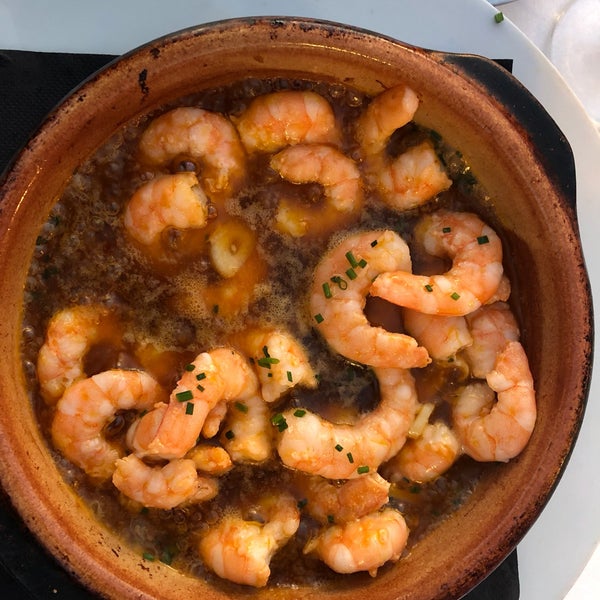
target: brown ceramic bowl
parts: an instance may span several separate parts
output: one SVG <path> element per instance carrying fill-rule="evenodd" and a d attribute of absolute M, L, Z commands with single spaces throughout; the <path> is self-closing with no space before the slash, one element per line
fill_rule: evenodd
<path fill-rule="evenodd" d="M 0 193 L 0 299 L 3 315 L 0 326 L 0 453 L 2 483 L 28 527 L 68 571 L 94 591 L 113 598 L 242 598 L 248 591 L 230 586 L 227 591 L 181 574 L 159 562 L 147 562 L 92 517 L 85 505 L 63 480 L 40 433 L 25 388 L 19 349 L 24 283 L 38 231 L 75 168 L 128 120 L 196 90 L 225 84 L 246 75 L 316 78 L 347 83 L 371 94 L 403 81 L 417 90 L 423 101 L 415 119 L 439 132 L 452 145 L 462 150 L 473 171 L 491 195 L 495 217 L 513 261 L 511 273 L 518 294 L 522 335 L 536 383 L 539 419 L 529 445 L 519 457 L 507 464 L 491 466 L 469 501 L 414 547 L 408 556 L 373 579 L 361 576 L 342 589 L 265 589 L 255 594 L 261 598 L 319 598 L 432 600 L 462 596 L 496 567 L 516 545 L 543 508 L 558 481 L 576 438 L 583 415 L 590 374 L 592 333 L 591 300 L 575 217 L 573 161 L 566 141 L 541 106 L 500 67 L 482 58 L 447 55 L 419 49 L 361 30 L 303 19 L 266 18 L 236 20 L 202 26 L 161 39 L 130 53 L 90 79 L 53 112 L 6 173 Z"/>

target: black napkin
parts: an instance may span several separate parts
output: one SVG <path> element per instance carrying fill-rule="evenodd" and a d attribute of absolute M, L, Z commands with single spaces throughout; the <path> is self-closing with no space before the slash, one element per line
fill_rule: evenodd
<path fill-rule="evenodd" d="M 0 50 L 0 174 L 9 163 L 12 157 L 27 141 L 51 109 L 80 82 L 114 58 L 108 55 L 52 53 Z M 5 600 L 42 600 L 48 598 L 59 600 L 82 600 L 95 598 L 63 570 L 37 542 L 12 507 L 5 493 L 0 488 L 0 589 Z M 514 551 L 492 574 L 471 592 L 463 600 L 519 600 L 519 582 L 516 550 Z"/>

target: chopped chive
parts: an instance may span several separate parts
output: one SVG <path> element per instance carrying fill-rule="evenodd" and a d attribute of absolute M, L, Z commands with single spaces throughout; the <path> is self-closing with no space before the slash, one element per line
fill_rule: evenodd
<path fill-rule="evenodd" d="M 189 372 L 193 371 L 195 369 L 195 365 L 194 365 L 190 363 L 190 364 L 185 365 L 184 369 Z"/>
<path fill-rule="evenodd" d="M 229 430 L 225 432 L 225 436 L 227 440 L 232 440 L 235 436 L 234 432 L 231 430 Z"/>
<path fill-rule="evenodd" d="M 144 552 L 142 555 L 143 559 L 150 561 L 154 561 L 155 560 L 155 556 L 152 553 L 148 552 Z"/>
<path fill-rule="evenodd" d="M 292 372 L 288 370 L 286 374 L 287 374 L 287 378 L 288 382 L 293 382 L 293 377 Z"/>
<path fill-rule="evenodd" d="M 373 247 L 377 246 L 378 242 L 378 240 L 373 240 L 370 244 L 371 247 Z"/>
<path fill-rule="evenodd" d="M 271 422 L 273 425 L 277 427 L 280 432 L 282 432 L 289 427 L 285 418 L 282 413 L 278 413 L 272 417 Z"/>
<path fill-rule="evenodd" d="M 442 233 L 450 233 L 452 229 L 448 226 L 442 228 Z"/>
<path fill-rule="evenodd" d="M 196 387 L 199 391 L 203 392 L 205 390 L 204 386 L 203 386 L 200 384 L 199 383 Z"/>
<path fill-rule="evenodd" d="M 193 392 L 190 390 L 184 390 L 184 391 L 176 393 L 176 397 L 177 401 L 182 402 L 184 402 L 189 401 L 193 399 Z"/>
<path fill-rule="evenodd" d="M 160 561 L 165 564 L 170 565 L 172 564 L 173 558 L 175 553 L 171 550 L 165 550 L 161 553 L 160 557 Z"/>
<path fill-rule="evenodd" d="M 192 402 L 188 402 L 186 405 L 186 409 L 185 411 L 186 415 L 192 415 L 194 411 L 194 405 Z"/>
<path fill-rule="evenodd" d="M 197 380 L 200 381 L 206 378 L 206 373 L 202 372 L 202 373 L 197 374 L 196 377 Z"/>
<path fill-rule="evenodd" d="M 343 446 L 342 446 L 339 444 L 338 443 L 335 447 L 335 450 L 339 452 L 341 452 L 343 450 Z"/>
<path fill-rule="evenodd" d="M 302 499 L 297 502 L 297 506 L 299 510 L 301 510 L 306 507 L 307 503 L 308 505 L 308 500 L 306 499 Z"/>
<path fill-rule="evenodd" d="M 324 321 L 324 317 L 319 313 L 314 316 L 315 321 L 319 324 L 323 322 Z"/>
<path fill-rule="evenodd" d="M 356 268 L 358 265 L 358 263 L 352 252 L 353 251 L 348 251 L 345 255 L 346 258 L 350 264 L 352 268 Z"/>
<path fill-rule="evenodd" d="M 281 361 L 279 359 L 268 356 L 258 358 L 257 363 L 258 365 L 264 368 L 270 369 L 272 364 L 277 364 Z"/>
<path fill-rule="evenodd" d="M 494 19 L 496 23 L 500 23 L 504 20 L 504 16 L 502 12 L 498 12 L 494 15 Z"/>
<path fill-rule="evenodd" d="M 249 409 L 247 405 L 243 403 L 238 401 L 234 405 L 237 410 L 243 413 L 248 413 Z"/>
<path fill-rule="evenodd" d="M 327 516 L 327 520 L 329 524 L 333 524 L 334 522 L 334 516 L 330 514 L 328 515 Z"/>
<path fill-rule="evenodd" d="M 305 416 L 307 411 L 303 409 L 298 409 L 293 412 L 294 416 L 300 418 Z"/>
<path fill-rule="evenodd" d="M 349 279 L 352 280 L 356 279 L 357 277 L 357 275 L 354 269 L 352 267 L 345 272 Z"/>
<path fill-rule="evenodd" d="M 412 494 L 417 494 L 421 492 L 421 487 L 418 485 L 413 485 L 409 488 L 409 492 Z"/>
<path fill-rule="evenodd" d="M 453 300 L 457 301 L 460 297 L 460 296 L 457 292 L 453 292 L 450 296 Z"/>
<path fill-rule="evenodd" d="M 332 293 L 328 282 L 326 282 L 322 285 L 324 296 L 328 299 L 332 297 Z"/>
<path fill-rule="evenodd" d="M 337 275 L 335 275 L 331 277 L 331 281 L 337 285 L 342 290 L 348 289 L 347 288 L 347 282 L 341 277 Z"/>
<path fill-rule="evenodd" d="M 270 358 L 270 354 L 269 354 L 267 345 L 264 345 L 262 349 L 264 356 L 268 358 L 269 356 Z"/>
<path fill-rule="evenodd" d="M 358 263 L 358 266 L 362 268 L 366 267 L 368 263 L 367 262 L 365 259 L 360 259 Z"/>
<path fill-rule="evenodd" d="M 267 377 L 271 378 L 273 377 L 273 373 L 272 372 L 268 372 L 270 373 L 267 373 Z"/>
<path fill-rule="evenodd" d="M 359 474 L 363 474 L 368 473 L 370 469 L 369 466 L 364 465 L 357 468 L 357 473 Z"/>
<path fill-rule="evenodd" d="M 433 286 L 430 284 L 426 284 L 424 287 L 424 289 L 428 292 L 432 292 L 433 290 Z"/>
<path fill-rule="evenodd" d="M 354 458 L 351 452 L 348 452 L 346 455 L 348 460 L 351 464 L 354 463 Z"/>
<path fill-rule="evenodd" d="M 483 235 L 476 238 L 479 245 L 481 245 L 489 243 L 489 239 L 487 235 Z"/>

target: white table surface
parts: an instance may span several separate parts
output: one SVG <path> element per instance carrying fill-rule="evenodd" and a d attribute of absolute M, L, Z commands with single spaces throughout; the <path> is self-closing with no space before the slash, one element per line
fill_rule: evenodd
<path fill-rule="evenodd" d="M 578 207 L 583 244 L 595 299 L 600 298 L 600 240 L 594 230 L 600 215 L 600 137 L 575 96 L 548 60 L 550 35 L 559 14 L 570 0 L 521 0 L 494 8 L 482 0 L 217 0 L 105 0 L 93 3 L 82 0 L 0 0 L 0 48 L 64 52 L 90 52 L 119 54 L 159 36 L 200 23 L 230 17 L 262 14 L 308 16 L 344 22 L 381 32 L 407 42 L 435 49 L 483 54 L 493 58 L 514 58 L 514 75 L 534 93 L 563 130 L 573 147 L 578 179 Z M 600 439 L 595 430 L 600 421 L 599 375 L 596 368 L 583 426 L 572 456 L 559 485 L 539 518 L 518 547 L 522 600 L 590 600 L 600 598 L 600 509 L 600 478 L 596 473 L 597 460 L 600 456 Z M 499 25 L 493 21 L 493 14 L 501 9 L 507 19 Z"/>

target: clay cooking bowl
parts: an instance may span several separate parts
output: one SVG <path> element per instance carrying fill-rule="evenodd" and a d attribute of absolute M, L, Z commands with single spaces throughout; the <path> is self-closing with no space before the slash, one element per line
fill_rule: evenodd
<path fill-rule="evenodd" d="M 506 464 L 491 465 L 468 502 L 414 547 L 408 556 L 373 579 L 361 576 L 342 589 L 266 589 L 256 593 L 261 598 L 320 598 L 429 600 L 462 596 L 497 566 L 515 546 L 542 510 L 557 483 L 576 438 L 583 414 L 590 375 L 592 332 L 590 292 L 582 255 L 575 215 L 573 162 L 568 145 L 548 115 L 507 72 L 486 59 L 447 55 L 416 48 L 365 31 L 306 19 L 263 18 L 228 21 L 197 27 L 151 43 L 114 62 L 79 88 L 48 118 L 5 175 L 0 194 L 0 300 L 4 316 L 0 321 L 0 452 L 2 483 L 29 528 L 67 570 L 92 590 L 113 598 L 242 598 L 247 592 L 241 588 L 222 589 L 180 574 L 160 562 L 146 562 L 93 517 L 59 473 L 36 422 L 25 387 L 20 354 L 23 287 L 38 232 L 73 171 L 116 130 L 130 120 L 193 91 L 229 83 L 244 76 L 302 78 L 339 81 L 373 95 L 402 81 L 417 90 L 422 102 L 415 120 L 439 132 L 448 142 L 461 151 L 490 196 L 496 226 L 503 236 L 506 255 L 511 256 L 510 275 L 517 293 L 518 316 L 536 384 L 539 418 L 530 443 L 518 458 Z"/>

